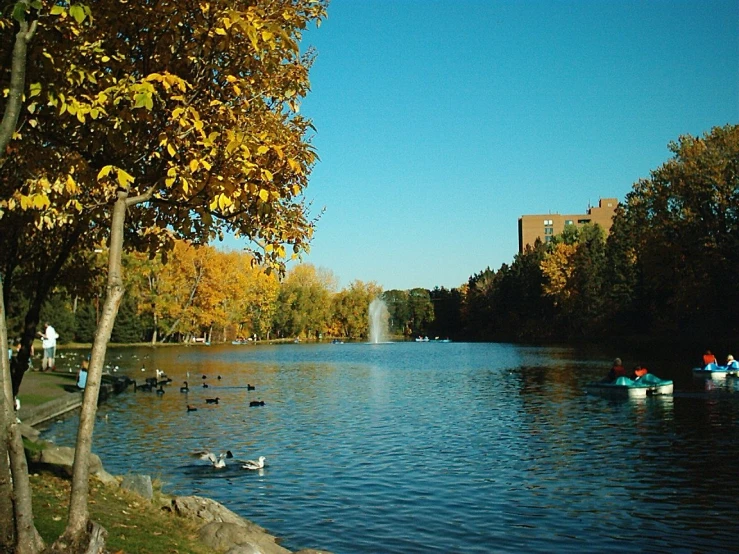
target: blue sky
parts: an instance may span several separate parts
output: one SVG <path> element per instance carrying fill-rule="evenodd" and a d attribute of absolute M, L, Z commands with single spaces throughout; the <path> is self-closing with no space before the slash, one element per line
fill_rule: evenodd
<path fill-rule="evenodd" d="M 636 1 L 332 0 L 327 21 L 304 36 L 304 45 L 314 46 L 319 54 L 311 72 L 312 89 L 300 111 L 312 119 L 317 130 L 313 142 L 322 160 L 315 168 L 306 194 L 315 210 L 325 207 L 307 262 L 334 272 L 342 289 L 355 280 L 375 281 L 387 289 L 458 287 L 476 272 L 511 262 L 517 251 L 517 218 L 526 213 L 581 213 L 601 197 L 624 197 L 635 182 L 669 159 L 668 143 L 682 134 L 701 135 L 713 126 L 739 123 L 739 0 Z"/>

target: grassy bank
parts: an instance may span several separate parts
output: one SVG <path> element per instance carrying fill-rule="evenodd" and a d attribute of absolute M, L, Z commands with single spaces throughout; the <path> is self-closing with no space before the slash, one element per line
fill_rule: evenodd
<path fill-rule="evenodd" d="M 194 522 L 177 516 L 162 508 L 169 505 L 169 499 L 158 495 L 150 502 L 134 494 L 117 487 L 107 486 L 94 479 L 90 483 L 89 506 L 91 517 L 108 531 L 107 546 L 112 553 L 139 554 L 212 554 L 212 550 L 197 542 L 197 528 Z M 36 527 L 45 541 L 51 544 L 64 530 L 66 524 L 71 482 L 50 473 L 32 474 L 30 480 L 33 493 L 33 505 Z"/>
<path fill-rule="evenodd" d="M 70 372 L 65 373 L 59 372 L 49 372 L 27 371 L 24 375 L 19 392 L 18 396 L 23 407 L 30 407 L 39 405 L 56 399 L 68 393 L 67 388 L 74 389 L 76 381 L 76 373 Z"/>

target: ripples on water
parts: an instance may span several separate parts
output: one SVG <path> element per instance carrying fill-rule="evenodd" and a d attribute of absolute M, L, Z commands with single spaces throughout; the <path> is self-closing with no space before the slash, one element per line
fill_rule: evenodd
<path fill-rule="evenodd" d="M 208 347 L 111 350 L 108 357 L 133 378 L 152 376 L 138 371 L 145 355 L 147 367 L 163 369 L 175 381 L 165 394 L 126 392 L 101 407 L 93 448 L 111 474 L 142 473 L 163 479 L 167 494 L 197 494 L 213 498 L 283 538 L 286 548 L 324 548 L 338 553 L 641 552 L 733 552 L 739 546 L 737 487 L 739 393 L 731 379 L 706 393 L 703 383 L 690 381 L 690 364 L 654 372 L 679 383 L 675 397 L 656 397 L 635 401 L 610 401 L 583 394 L 583 383 L 601 378 L 609 366 L 608 356 L 585 355 L 566 349 L 433 342 L 421 343 Z M 267 469 L 248 473 L 234 464 L 219 472 L 188 456 L 189 452 L 203 447 L 232 450 L 237 458 L 267 457 Z M 77 417 L 55 423 L 46 434 L 60 444 L 74 445 Z M 265 407 L 249 408 L 249 400 L 264 399 Z M 205 397 L 220 397 L 219 405 L 205 405 Z M 190 382 L 190 393 L 178 392 L 184 379 Z M 186 413 L 186 403 L 197 405 L 199 411 Z M 202 389 L 203 373 L 210 386 Z"/>

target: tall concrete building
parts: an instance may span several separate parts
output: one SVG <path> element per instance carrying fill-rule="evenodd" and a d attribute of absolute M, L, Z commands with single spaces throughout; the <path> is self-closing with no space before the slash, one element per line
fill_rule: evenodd
<path fill-rule="evenodd" d="M 582 225 L 586 223 L 597 223 L 608 233 L 612 224 L 612 219 L 618 202 L 617 198 L 601 198 L 597 207 L 588 207 L 586 214 L 577 214 L 563 215 L 557 214 L 523 215 L 518 220 L 519 253 L 523 252 L 527 244 L 533 245 L 538 237 L 543 242 L 550 242 L 553 236 L 561 233 L 567 225 Z"/>

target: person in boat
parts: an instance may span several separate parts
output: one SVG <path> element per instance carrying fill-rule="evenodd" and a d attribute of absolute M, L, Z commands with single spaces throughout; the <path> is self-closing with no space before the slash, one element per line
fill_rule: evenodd
<path fill-rule="evenodd" d="M 726 366 L 728 370 L 739 370 L 739 363 L 738 361 L 734 359 L 733 355 L 729 354 L 726 361 Z"/>
<path fill-rule="evenodd" d="M 635 366 L 632 378 L 633 380 L 637 380 L 647 374 L 648 372 L 647 368 L 644 367 L 640 365 L 636 365 L 638 366 Z"/>
<path fill-rule="evenodd" d="M 710 364 L 717 364 L 717 361 L 715 356 L 710 350 L 706 350 L 706 351 L 703 356 L 703 364 L 704 368 L 708 366 Z"/>
<path fill-rule="evenodd" d="M 608 374 L 606 380 L 611 383 L 620 377 L 628 375 L 626 371 L 622 364 L 622 360 L 619 358 L 615 358 L 612 366 Z"/>

